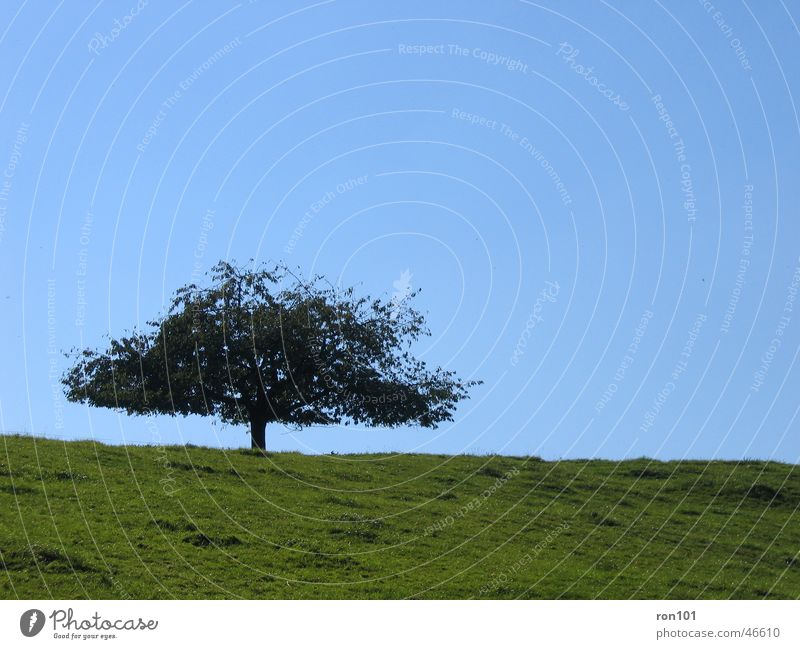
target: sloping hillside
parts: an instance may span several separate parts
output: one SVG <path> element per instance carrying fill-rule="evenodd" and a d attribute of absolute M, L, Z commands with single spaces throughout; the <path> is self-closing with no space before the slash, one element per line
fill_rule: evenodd
<path fill-rule="evenodd" d="M 398 598 L 800 598 L 800 467 L 775 463 L 608 461 L 544 462 L 535 458 L 413 455 L 306 456 L 287 452 L 260 457 L 249 451 L 225 451 L 194 447 L 115 447 L 86 442 L 63 442 L 18 436 L 0 438 L 0 595 L 6 598 L 349 598 L 353 597 Z"/>

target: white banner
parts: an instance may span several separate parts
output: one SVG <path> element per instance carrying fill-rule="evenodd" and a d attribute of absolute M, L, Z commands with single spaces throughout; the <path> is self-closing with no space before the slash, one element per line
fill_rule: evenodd
<path fill-rule="evenodd" d="M 345 648 L 422 647 L 612 647 L 685 646 L 799 647 L 800 643 L 800 601 L 726 601 L 376 601 L 33 601 L 0 601 L 0 647 L 87 647 L 91 646 L 200 648 L 240 646 Z"/>

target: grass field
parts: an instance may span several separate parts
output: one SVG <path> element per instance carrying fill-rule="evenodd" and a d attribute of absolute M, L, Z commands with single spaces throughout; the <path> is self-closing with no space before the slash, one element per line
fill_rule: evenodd
<path fill-rule="evenodd" d="M 249 451 L 175 447 L 121 447 L 6 435 L 0 440 L 0 596 L 7 598 L 800 598 L 800 471 L 797 465 L 759 462 L 543 461 L 536 458 L 414 455 L 307 456 L 288 452 L 258 456 Z"/>

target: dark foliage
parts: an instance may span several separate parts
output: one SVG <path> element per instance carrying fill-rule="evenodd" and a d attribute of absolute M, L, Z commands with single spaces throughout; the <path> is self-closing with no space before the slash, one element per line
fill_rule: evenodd
<path fill-rule="evenodd" d="M 129 414 L 212 415 L 227 423 L 250 425 L 254 448 L 264 448 L 264 428 L 271 421 L 300 427 L 317 424 L 360 424 L 391 427 L 408 424 L 432 427 L 451 418 L 454 407 L 477 382 L 459 380 L 453 372 L 438 368 L 432 370 L 411 354 L 410 345 L 426 332 L 423 317 L 405 301 L 401 304 L 356 296 L 353 288 L 341 289 L 327 284 L 319 277 L 303 281 L 285 267 L 243 269 L 222 261 L 213 268 L 209 289 L 190 284 L 177 291 L 165 316 L 148 323 L 149 330 L 110 340 L 106 350 L 73 350 L 74 364 L 62 379 L 68 400 L 123 410 Z"/>

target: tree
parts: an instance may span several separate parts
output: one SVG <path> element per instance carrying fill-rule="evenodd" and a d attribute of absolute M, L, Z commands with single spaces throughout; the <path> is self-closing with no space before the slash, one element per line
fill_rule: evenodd
<path fill-rule="evenodd" d="M 408 299 L 387 301 L 356 296 L 354 288 L 338 289 L 317 276 L 303 281 L 285 266 L 240 268 L 223 261 L 212 268 L 210 287 L 202 288 L 193 283 L 177 290 L 164 316 L 147 323 L 149 330 L 110 340 L 106 350 L 72 350 L 73 364 L 62 379 L 67 400 L 121 410 L 130 414 L 209 415 L 231 424 L 249 424 L 253 448 L 264 449 L 266 423 L 278 422 L 299 428 L 317 424 L 360 424 L 392 427 L 408 424 L 434 428 L 441 422 L 451 420 L 454 407 L 478 381 L 460 381 L 453 372 L 439 368 L 432 370 L 412 355 L 410 347 L 421 335 L 429 335 L 422 315 L 411 307 Z"/>

